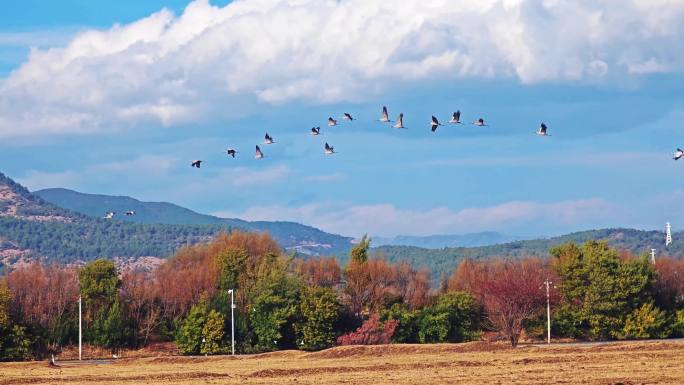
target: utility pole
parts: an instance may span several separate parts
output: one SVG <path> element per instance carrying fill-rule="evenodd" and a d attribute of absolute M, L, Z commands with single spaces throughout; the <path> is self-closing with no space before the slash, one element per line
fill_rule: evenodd
<path fill-rule="evenodd" d="M 547 343 L 550 344 L 551 342 L 551 327 L 550 306 L 550 285 L 553 283 L 547 278 L 544 282 L 544 283 L 546 287 L 547 309 Z"/>
<path fill-rule="evenodd" d="M 651 255 L 650 253 L 651 258 L 651 262 L 654 266 L 656 262 L 655 259 L 656 255 L 655 252 L 656 254 L 656 249 L 652 248 L 651 251 Z"/>
<path fill-rule="evenodd" d="M 82 298 L 80 295 L 78 300 L 79 310 L 79 361 L 82 360 Z"/>
<path fill-rule="evenodd" d="M 666 225 L 666 240 L 665 245 L 667 246 L 671 244 L 672 243 L 671 226 L 670 222 L 667 222 Z"/>
<path fill-rule="evenodd" d="M 231 351 L 233 356 L 235 354 L 235 350 L 234 329 L 234 311 L 235 307 L 234 302 L 234 289 L 229 289 L 228 292 L 230 293 L 231 297 Z"/>

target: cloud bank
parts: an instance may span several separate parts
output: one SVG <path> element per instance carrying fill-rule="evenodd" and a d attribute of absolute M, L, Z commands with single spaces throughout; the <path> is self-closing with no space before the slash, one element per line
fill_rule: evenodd
<path fill-rule="evenodd" d="M 426 210 L 404 209 L 388 204 L 351 205 L 347 206 L 331 203 L 314 203 L 298 207 L 278 206 L 267 206 L 253 207 L 241 212 L 218 212 L 213 215 L 225 217 L 237 217 L 249 220 L 288 220 L 308 224 L 330 232 L 353 236 L 359 236 L 365 233 L 380 236 L 453 234 L 497 230 L 509 232 L 524 229 L 545 234 L 551 232 L 566 231 L 578 225 L 616 217 L 618 211 L 616 206 L 604 200 L 595 198 L 547 203 L 528 201 L 513 201 L 490 207 L 466 208 L 456 211 L 446 207 L 440 207 Z"/>
<path fill-rule="evenodd" d="M 32 50 L 27 61 L 0 82 L 0 137 L 95 133 L 148 124 L 170 126 L 200 120 L 213 120 L 245 113 L 261 103 L 329 103 L 359 100 L 379 95 L 398 85 L 427 80 L 454 81 L 465 78 L 507 78 L 526 84 L 549 82 L 618 82 L 627 77 L 655 73 L 681 72 L 684 67 L 684 50 L 677 50 L 684 36 L 684 3 L 676 0 L 539 0 L 533 1 L 511 0 L 406 0 L 399 3 L 379 0 L 237 0 L 223 7 L 214 7 L 206 0 L 195 0 L 179 16 L 165 9 L 132 23 L 78 33 L 65 47 Z"/>

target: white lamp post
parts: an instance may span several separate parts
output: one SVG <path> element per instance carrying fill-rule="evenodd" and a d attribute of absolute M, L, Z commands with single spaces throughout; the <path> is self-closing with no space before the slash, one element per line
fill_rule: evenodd
<path fill-rule="evenodd" d="M 79 360 L 82 360 L 82 298 L 80 295 L 78 300 L 79 310 Z"/>
<path fill-rule="evenodd" d="M 228 292 L 230 293 L 231 297 L 231 351 L 233 356 L 235 354 L 235 350 L 234 329 L 234 311 L 235 307 L 234 302 L 234 289 L 229 289 Z"/>

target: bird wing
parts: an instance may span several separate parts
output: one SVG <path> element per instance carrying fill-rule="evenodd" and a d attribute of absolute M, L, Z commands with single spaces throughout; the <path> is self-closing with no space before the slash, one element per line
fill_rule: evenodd
<path fill-rule="evenodd" d="M 326 150 L 330 150 L 331 148 L 327 142 L 325 144 L 325 148 Z"/>
<path fill-rule="evenodd" d="M 461 114 L 460 110 L 458 110 L 454 113 L 454 117 L 456 121 L 459 121 L 460 120 L 460 116 Z"/>
<path fill-rule="evenodd" d="M 387 120 L 389 119 L 388 114 L 387 107 L 385 106 L 383 106 L 382 113 L 382 118 L 386 119 Z"/>

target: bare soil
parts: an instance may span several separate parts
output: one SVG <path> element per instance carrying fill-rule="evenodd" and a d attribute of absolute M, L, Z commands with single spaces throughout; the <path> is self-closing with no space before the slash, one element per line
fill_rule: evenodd
<path fill-rule="evenodd" d="M 543 347 L 523 346 L 513 349 L 502 343 L 478 342 L 463 344 L 355 346 L 339 347 L 319 352 L 284 351 L 257 355 L 198 357 L 166 356 L 116 359 L 110 364 L 81 364 L 57 361 L 57 368 L 45 362 L 8 363 L 0 364 L 0 385 L 29 384 L 289 384 L 422 384 L 626 384 L 684 384 L 684 342 L 656 342 L 629 342 L 607 345 L 580 345 Z"/>

